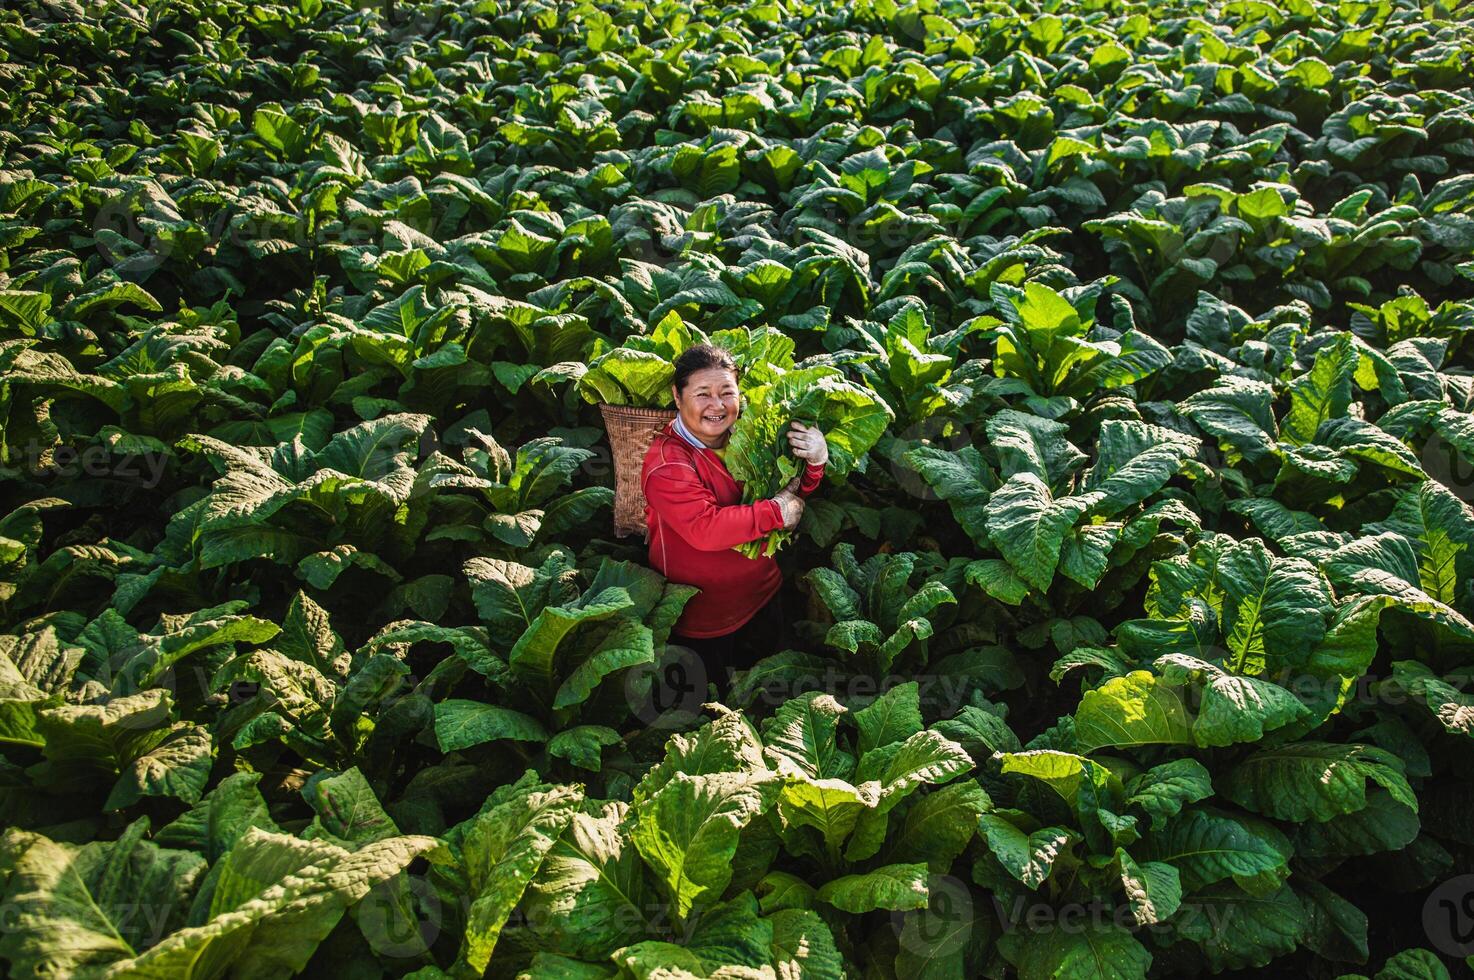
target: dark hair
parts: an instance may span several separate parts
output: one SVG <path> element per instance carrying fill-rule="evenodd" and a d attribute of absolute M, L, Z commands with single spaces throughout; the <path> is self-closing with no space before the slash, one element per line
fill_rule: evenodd
<path fill-rule="evenodd" d="M 732 355 L 726 349 L 707 343 L 701 343 L 688 348 L 678 355 L 674 362 L 674 374 L 673 383 L 678 393 L 683 392 L 692 374 L 701 370 L 714 368 L 732 371 L 734 375 L 738 375 L 738 367 Z"/>

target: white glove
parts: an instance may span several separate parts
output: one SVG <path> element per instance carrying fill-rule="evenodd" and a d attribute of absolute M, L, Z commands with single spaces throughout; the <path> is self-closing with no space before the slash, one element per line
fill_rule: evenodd
<path fill-rule="evenodd" d="M 786 489 L 771 498 L 779 505 L 783 520 L 783 529 L 790 530 L 796 527 L 802 516 L 805 505 L 803 499 L 790 490 Z"/>
<path fill-rule="evenodd" d="M 824 465 L 828 459 L 828 449 L 823 433 L 817 426 L 810 427 L 794 419 L 788 432 L 788 439 L 795 457 L 811 465 Z"/>

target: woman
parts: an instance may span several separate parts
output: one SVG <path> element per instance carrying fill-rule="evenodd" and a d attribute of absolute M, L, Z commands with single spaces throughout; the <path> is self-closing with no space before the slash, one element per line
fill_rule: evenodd
<path fill-rule="evenodd" d="M 707 343 L 689 348 L 676 358 L 672 392 L 678 417 L 656 435 L 643 461 L 642 482 L 645 497 L 650 563 L 670 580 L 701 589 L 687 604 L 672 633 L 672 642 L 691 648 L 700 654 L 708 676 L 724 694 L 732 672 L 775 650 L 783 625 L 779 594 L 782 579 L 776 560 L 767 554 L 752 560 L 735 551 L 733 546 L 763 538 L 773 530 L 795 528 L 804 509 L 803 499 L 820 485 L 828 455 L 822 431 L 793 421 L 787 437 L 795 457 L 807 464 L 798 480 L 772 498 L 742 505 L 742 488 L 723 464 L 726 446 L 740 409 L 737 366 L 728 352 Z"/>

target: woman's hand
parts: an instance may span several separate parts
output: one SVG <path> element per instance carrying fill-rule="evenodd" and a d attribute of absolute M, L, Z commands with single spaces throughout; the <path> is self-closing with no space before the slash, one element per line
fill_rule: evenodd
<path fill-rule="evenodd" d="M 795 457 L 813 466 L 825 465 L 828 459 L 827 443 L 821 430 L 816 426 L 807 426 L 797 420 L 793 420 L 788 431 L 788 439 Z"/>
<path fill-rule="evenodd" d="M 779 505 L 783 520 L 783 530 L 791 530 L 797 526 L 802 516 L 804 509 L 804 501 L 790 489 L 785 488 L 772 498 Z"/>

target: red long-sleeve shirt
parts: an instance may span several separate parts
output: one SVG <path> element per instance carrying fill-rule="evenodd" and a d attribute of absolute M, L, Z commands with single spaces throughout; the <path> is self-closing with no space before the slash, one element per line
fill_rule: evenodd
<path fill-rule="evenodd" d="M 671 581 L 698 587 L 701 591 L 687 603 L 673 631 L 688 638 L 703 639 L 726 635 L 743 626 L 779 589 L 782 577 L 775 558 L 766 555 L 752 560 L 733 550 L 734 546 L 761 538 L 784 524 L 778 503 L 767 499 L 748 505 L 741 504 L 742 489 L 715 451 L 695 448 L 668 426 L 655 436 L 643 461 L 642 476 L 650 563 Z M 798 492 L 805 497 L 821 484 L 824 466 L 806 465 Z"/>

